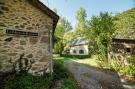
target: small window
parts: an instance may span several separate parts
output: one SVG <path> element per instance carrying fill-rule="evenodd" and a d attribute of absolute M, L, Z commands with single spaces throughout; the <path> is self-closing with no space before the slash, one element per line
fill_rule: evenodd
<path fill-rule="evenodd" d="M 84 54 L 84 50 L 79 50 L 80 55 L 81 54 Z"/>
<path fill-rule="evenodd" d="M 76 50 L 73 50 L 73 53 L 76 53 Z"/>
<path fill-rule="evenodd" d="M 126 52 L 130 53 L 131 52 L 131 48 L 126 48 Z"/>

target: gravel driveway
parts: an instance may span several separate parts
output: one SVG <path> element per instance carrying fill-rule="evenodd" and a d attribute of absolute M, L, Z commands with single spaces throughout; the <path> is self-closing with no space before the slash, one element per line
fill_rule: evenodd
<path fill-rule="evenodd" d="M 91 67 L 87 67 L 82 64 L 77 62 L 78 61 L 66 61 L 65 64 L 66 67 L 72 74 L 76 80 L 79 86 L 83 89 L 124 89 L 120 80 L 119 76 L 117 74 L 113 73 L 108 73 L 98 69 Z"/>

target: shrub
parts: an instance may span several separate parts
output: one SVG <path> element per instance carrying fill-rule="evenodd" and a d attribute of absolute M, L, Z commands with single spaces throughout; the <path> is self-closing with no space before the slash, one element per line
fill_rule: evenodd
<path fill-rule="evenodd" d="M 54 60 L 54 67 L 53 65 L 54 69 L 53 67 L 54 71 L 54 77 L 57 81 L 57 79 L 67 78 L 68 77 L 68 73 L 66 69 L 63 64 L 63 61 L 59 60 Z"/>
<path fill-rule="evenodd" d="M 131 65 L 127 67 L 127 72 L 130 76 L 131 75 L 135 76 L 135 66 Z"/>
<path fill-rule="evenodd" d="M 59 89 L 78 89 L 78 87 L 76 83 L 72 77 L 71 76 L 69 72 L 65 67 L 63 63 L 65 63 L 61 60 L 57 59 L 55 60 L 54 61 L 54 81 L 57 80 L 62 80 L 63 81 Z"/>
<path fill-rule="evenodd" d="M 13 75 L 8 76 L 8 77 L 5 81 L 5 88 L 3 89 L 49 89 L 50 85 L 51 87 L 52 81 L 52 80 L 50 76 L 33 76 L 24 72 L 21 72 L 21 73 Z"/>
<path fill-rule="evenodd" d="M 117 64 L 116 61 L 113 60 L 109 66 L 110 66 L 110 70 L 115 71 L 119 71 L 124 68 L 122 66 Z"/>
<path fill-rule="evenodd" d="M 107 65 L 109 65 L 105 55 L 104 53 L 99 53 L 97 56 L 97 61 L 98 59 L 97 63 L 101 68 L 105 68 L 109 66 Z"/>
<path fill-rule="evenodd" d="M 135 58 L 130 58 L 129 57 L 128 62 L 135 64 Z"/>
<path fill-rule="evenodd" d="M 89 58 L 91 56 L 89 55 L 74 55 L 66 54 L 62 54 L 61 57 L 62 57 L 75 58 L 82 59 Z"/>
<path fill-rule="evenodd" d="M 78 89 L 78 86 L 77 88 L 76 84 L 73 79 L 69 78 L 65 78 L 67 79 L 63 79 L 63 83 L 61 87 L 59 88 L 62 89 Z"/>
<path fill-rule="evenodd" d="M 124 66 L 118 63 L 117 64 L 117 59 L 113 58 L 111 61 L 110 68 L 111 70 L 116 71 L 123 75 L 126 75 L 135 76 L 135 65 L 132 64 Z M 135 58 L 130 58 L 127 60 L 131 63 L 134 63 Z"/>

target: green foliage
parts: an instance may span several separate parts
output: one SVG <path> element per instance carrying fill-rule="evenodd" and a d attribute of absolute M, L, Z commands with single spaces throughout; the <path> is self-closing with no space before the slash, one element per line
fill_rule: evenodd
<path fill-rule="evenodd" d="M 53 81 L 52 79 L 49 75 L 43 76 L 33 76 L 27 73 L 28 72 L 23 72 L 23 71 L 18 74 L 9 75 L 8 77 L 4 79 L 5 84 L 4 85 L 4 89 L 49 89 L 50 87 L 53 83 L 54 81 L 55 83 L 55 80 L 60 80 L 64 81 L 62 83 L 62 87 L 61 85 L 60 89 L 78 89 L 77 85 L 76 84 L 72 78 L 71 77 L 69 73 L 66 68 L 65 68 L 63 64 L 65 62 L 59 59 L 55 59 L 54 62 L 54 79 Z"/>
<path fill-rule="evenodd" d="M 135 8 L 132 8 L 132 9 L 125 11 L 122 13 L 117 14 L 115 17 L 115 22 L 113 22 L 117 25 L 116 26 L 117 29 L 115 33 L 117 38 L 121 38 L 130 39 L 128 38 L 132 39 L 135 39 L 135 30 L 134 32 L 135 26 L 135 14 L 134 16 L 135 12 Z"/>
<path fill-rule="evenodd" d="M 130 58 L 129 57 L 128 62 L 131 63 L 126 69 L 126 72 L 127 74 L 135 76 L 135 58 L 133 57 L 134 58 Z"/>
<path fill-rule="evenodd" d="M 63 83 L 61 87 L 59 88 L 62 89 L 78 89 L 78 88 L 74 82 L 75 81 L 70 78 L 66 78 L 68 79 L 63 79 L 64 82 Z"/>
<path fill-rule="evenodd" d="M 108 62 L 106 58 L 105 51 L 103 49 L 105 48 L 99 50 L 99 54 L 97 56 L 97 63 L 101 68 L 108 67 Z"/>
<path fill-rule="evenodd" d="M 76 17 L 77 21 L 81 22 L 85 21 L 86 17 L 87 17 L 86 10 L 84 8 L 80 7 L 77 12 L 76 15 Z"/>
<path fill-rule="evenodd" d="M 73 29 L 72 28 L 70 21 L 69 23 L 67 19 L 66 21 L 66 18 L 61 18 L 56 28 L 54 35 L 54 52 L 57 53 L 62 53 L 62 52 L 64 49 L 65 43 L 66 45 L 66 40 L 64 38 L 65 34 Z"/>
<path fill-rule="evenodd" d="M 125 70 L 125 74 L 134 76 L 135 78 L 135 65 L 130 65 L 126 67 Z"/>
<path fill-rule="evenodd" d="M 123 70 L 123 67 L 117 63 L 117 59 L 116 58 L 112 58 L 114 59 L 111 59 L 111 62 L 109 66 L 112 71 L 115 71 L 120 72 L 120 70 Z"/>
<path fill-rule="evenodd" d="M 49 89 L 49 88 L 52 83 L 51 77 L 49 76 L 45 76 L 47 77 L 43 76 L 39 77 L 40 76 L 33 76 L 24 72 L 22 72 L 17 75 L 10 75 L 7 79 L 6 81 L 5 79 L 6 85 L 5 83 L 5 88 L 3 89 Z"/>
<path fill-rule="evenodd" d="M 76 27 L 75 29 L 76 31 L 75 30 L 76 36 L 83 37 L 85 32 L 86 26 L 86 16 L 87 18 L 86 10 L 81 7 L 80 7 L 77 12 L 76 15 L 76 21 L 77 19 L 76 23 Z"/>
<path fill-rule="evenodd" d="M 134 63 L 135 65 L 135 58 L 130 58 L 127 60 L 131 63 Z"/>
<path fill-rule="evenodd" d="M 63 49 L 62 48 L 62 42 L 60 41 L 56 43 L 55 42 L 54 49 L 54 53 L 59 53 L 60 54 Z"/>
<path fill-rule="evenodd" d="M 62 80 L 63 82 L 60 88 L 58 89 L 78 89 L 78 86 L 77 85 L 70 75 L 70 74 L 66 68 L 65 67 L 63 63 L 64 63 L 64 60 L 62 60 L 58 58 L 55 57 L 54 62 L 54 77 L 55 79 L 53 80 Z"/>
<path fill-rule="evenodd" d="M 72 55 L 66 54 L 62 54 L 61 57 L 74 58 L 82 59 L 89 58 L 91 56 L 89 55 Z"/>
<path fill-rule="evenodd" d="M 89 22 L 86 24 L 88 24 L 88 28 L 86 34 L 86 38 L 90 41 L 95 41 L 96 45 L 97 44 L 99 51 L 100 54 L 101 52 L 101 55 L 105 55 L 107 59 L 107 48 L 108 46 L 111 42 L 111 40 L 113 36 L 113 34 L 115 30 L 115 27 L 114 29 L 115 24 L 113 22 L 114 20 L 112 16 L 108 14 L 110 13 L 106 12 L 101 12 L 99 16 L 93 16 Z M 96 48 L 95 45 L 93 45 L 94 47 L 92 48 Z"/>
<path fill-rule="evenodd" d="M 119 64 L 118 62 L 117 64 L 117 59 L 113 58 L 111 61 L 111 64 L 109 66 L 111 70 L 116 71 L 123 75 L 126 75 L 135 76 L 135 65 L 132 65 L 132 64 L 124 66 Z M 131 59 L 132 59 L 132 58 L 131 57 Z"/>
<path fill-rule="evenodd" d="M 66 69 L 63 64 L 63 62 L 64 61 L 60 60 L 56 59 L 58 60 L 54 60 L 54 78 L 57 79 L 67 78 L 68 77 L 68 73 Z"/>

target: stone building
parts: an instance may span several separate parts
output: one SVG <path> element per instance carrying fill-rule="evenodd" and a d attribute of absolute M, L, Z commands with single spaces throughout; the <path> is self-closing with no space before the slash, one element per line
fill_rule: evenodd
<path fill-rule="evenodd" d="M 71 44 L 70 47 L 70 54 L 73 55 L 89 55 L 88 46 L 88 41 L 85 41 L 87 40 L 80 38 L 75 39 Z"/>
<path fill-rule="evenodd" d="M 59 16 L 47 7 L 41 2 L 38 0 L 0 0 L 0 75 L 11 72 L 15 71 L 26 70 L 34 75 L 41 75 L 45 73 L 46 72 L 52 72 L 52 39 L 53 33 L 59 18 Z"/>
<path fill-rule="evenodd" d="M 135 57 L 135 39 L 113 39 L 112 43 L 109 49 L 109 59 L 112 59 L 110 58 L 115 57 L 117 60 L 119 64 L 124 65 L 122 64 L 127 65 L 128 65 L 128 63 L 127 58 L 134 57 Z"/>

